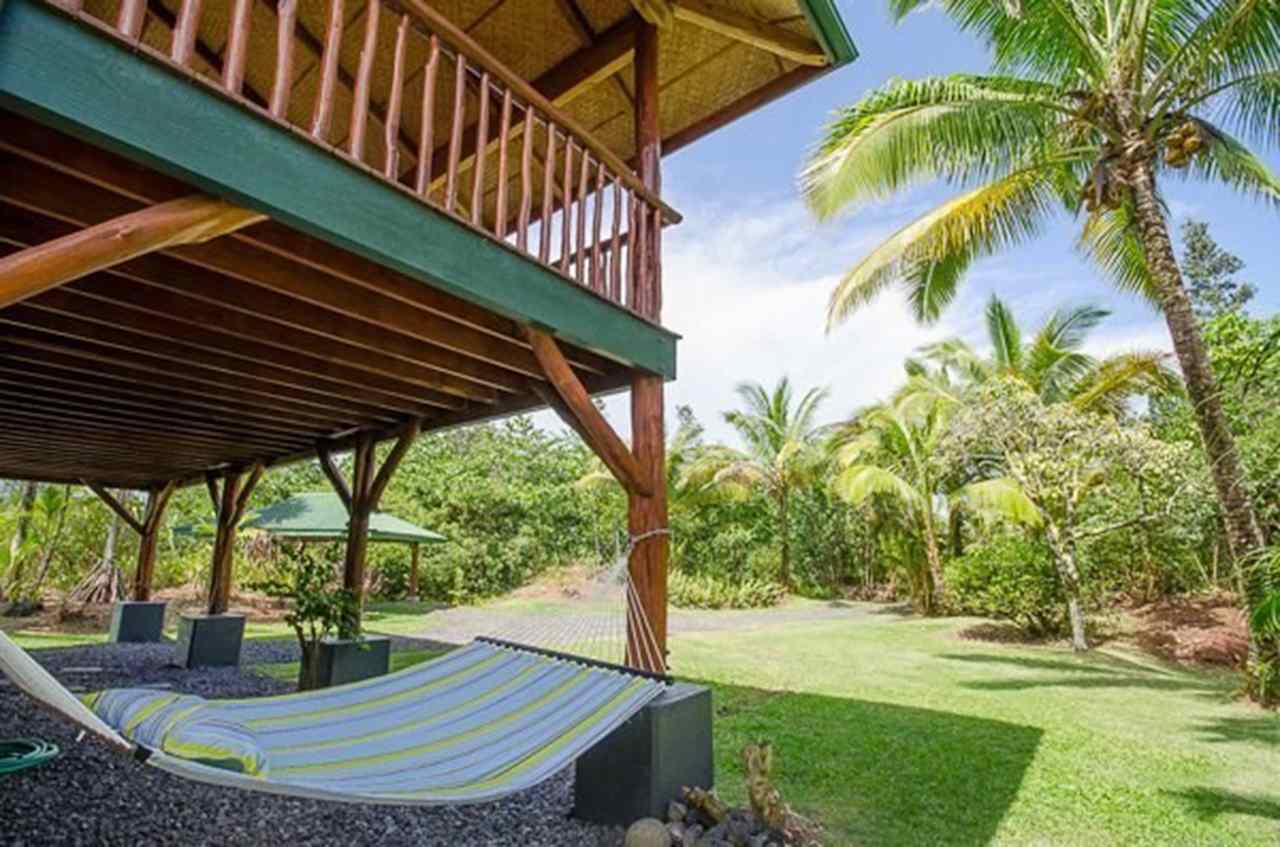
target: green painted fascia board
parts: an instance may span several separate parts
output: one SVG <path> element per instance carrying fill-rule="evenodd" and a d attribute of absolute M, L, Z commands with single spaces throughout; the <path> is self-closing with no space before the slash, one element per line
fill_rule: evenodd
<path fill-rule="evenodd" d="M 36 0 L 6 0 L 0 11 L 0 104 L 209 191 L 265 213 L 286 224 L 515 320 L 548 328 L 563 339 L 631 366 L 675 378 L 677 336 L 626 311 L 393 187 L 211 89 L 139 54 Z"/>
<path fill-rule="evenodd" d="M 857 58 L 858 53 L 836 4 L 836 0 L 797 0 L 811 28 L 818 37 L 831 63 L 833 69 L 850 63 Z"/>

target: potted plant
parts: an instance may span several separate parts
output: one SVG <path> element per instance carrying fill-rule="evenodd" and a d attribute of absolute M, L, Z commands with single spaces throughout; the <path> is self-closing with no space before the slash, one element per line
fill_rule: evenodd
<path fill-rule="evenodd" d="M 291 608 L 284 618 L 298 638 L 302 654 L 298 682 L 298 690 L 308 690 L 342 684 L 386 673 L 389 668 L 389 639 L 383 636 L 361 636 L 358 600 L 354 593 L 338 584 L 331 564 L 316 556 L 305 544 L 283 545 L 275 559 L 273 572 L 269 578 L 254 585 L 254 589 L 273 597 L 290 601 Z"/>

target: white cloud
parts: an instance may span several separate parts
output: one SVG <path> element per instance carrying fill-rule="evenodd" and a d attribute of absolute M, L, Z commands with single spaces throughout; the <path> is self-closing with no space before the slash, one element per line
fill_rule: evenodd
<path fill-rule="evenodd" d="M 956 333 L 956 325 L 945 320 L 925 330 L 917 326 L 898 292 L 888 292 L 828 336 L 825 332 L 826 304 L 841 271 L 918 210 L 906 205 L 880 207 L 834 227 L 817 227 L 799 201 L 783 200 L 744 207 L 682 206 L 687 222 L 669 232 L 664 243 L 664 324 L 683 335 L 678 351 L 678 379 L 667 388 L 667 409 L 688 403 L 716 439 L 732 437 L 719 413 L 736 406 L 735 385 L 747 380 L 769 385 L 788 374 L 801 391 L 813 386 L 830 386 L 833 395 L 821 417 L 830 421 L 889 394 L 902 380 L 902 359 L 921 344 Z M 627 400 L 621 396 L 608 400 L 608 415 L 619 431 L 627 432 Z"/>

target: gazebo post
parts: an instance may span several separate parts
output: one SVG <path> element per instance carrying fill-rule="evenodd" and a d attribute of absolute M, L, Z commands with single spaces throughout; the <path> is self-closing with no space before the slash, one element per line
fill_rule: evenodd
<path fill-rule="evenodd" d="M 139 535 L 139 548 L 135 567 L 131 600 L 117 602 L 113 610 L 110 638 L 112 642 L 157 642 L 162 640 L 165 602 L 150 602 L 156 549 L 160 525 L 169 502 L 176 488 L 175 480 L 149 489 L 145 512 L 140 519 L 104 486 L 89 480 L 82 481 L 120 518 Z"/>
<path fill-rule="evenodd" d="M 409 578 L 408 593 L 409 597 L 415 601 L 419 599 L 419 577 L 420 557 L 421 547 L 420 543 L 413 543 L 411 546 L 411 566 Z"/>
<path fill-rule="evenodd" d="M 175 646 L 175 663 L 184 667 L 238 665 L 245 623 L 244 616 L 228 614 L 233 572 L 236 532 L 251 496 L 265 469 L 263 463 L 257 463 L 248 470 L 241 468 L 225 470 L 221 475 L 210 473 L 206 475 L 206 485 L 215 510 L 216 529 L 212 554 L 206 615 L 183 615 L 179 620 L 178 640 Z"/>

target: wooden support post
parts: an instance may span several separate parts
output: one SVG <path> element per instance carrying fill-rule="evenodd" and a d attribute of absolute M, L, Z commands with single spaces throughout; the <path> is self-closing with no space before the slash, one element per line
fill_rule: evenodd
<path fill-rule="evenodd" d="M 206 482 L 215 507 L 216 526 L 215 539 L 212 557 L 207 612 L 211 615 L 225 614 L 229 607 L 233 572 L 234 544 L 239 523 L 243 516 L 250 497 L 264 471 L 264 467 L 260 462 L 247 472 L 243 469 L 229 470 L 222 474 L 221 478 L 213 474 L 206 475 Z"/>
<path fill-rule="evenodd" d="M 362 608 L 365 588 L 365 570 L 370 516 L 375 512 L 396 469 L 420 433 L 421 422 L 415 419 L 403 428 L 395 445 L 380 467 L 375 468 L 375 440 L 373 434 L 365 434 L 357 439 L 354 454 L 352 478 L 349 486 L 334 462 L 328 449 L 323 445 L 316 447 L 322 468 L 347 509 L 349 515 L 347 541 L 344 563 L 344 587 L 353 592 Z M 417 549 L 414 545 L 414 568 L 411 584 L 416 591 Z"/>
<path fill-rule="evenodd" d="M 134 576 L 132 599 L 138 601 L 150 600 L 159 527 L 168 504 L 176 488 L 176 481 L 171 481 L 160 487 L 149 489 L 145 511 L 141 519 L 134 515 L 132 511 L 105 487 L 88 479 L 81 481 L 88 487 L 139 536 L 140 541 Z"/>
<path fill-rule="evenodd" d="M 416 600 L 419 594 L 419 577 L 421 545 L 415 542 L 411 549 L 411 567 L 409 576 L 408 591 L 409 597 Z"/>
<path fill-rule="evenodd" d="M 669 548 L 666 489 L 664 414 L 664 388 L 662 376 L 636 372 L 631 386 L 632 452 L 651 494 L 630 493 L 628 508 L 628 529 L 634 541 L 628 569 L 659 656 L 642 648 L 649 635 L 632 614 L 628 616 L 628 662 L 654 671 L 665 671 L 667 635 L 667 571 Z M 640 178 L 651 192 L 658 194 L 661 188 L 660 165 L 661 150 L 658 99 L 658 28 L 647 23 L 638 29 L 636 45 L 636 87 L 635 110 L 636 146 Z M 640 267 L 639 290 L 656 292 L 661 283 L 656 250 L 650 250 L 651 260 Z M 654 244 L 661 230 L 655 227 Z"/>
<path fill-rule="evenodd" d="M 205 195 L 193 195 L 146 208 L 0 258 L 0 309 L 9 306 L 57 286 L 154 251 L 181 244 L 206 241 L 263 220 L 266 216 Z"/>
<path fill-rule="evenodd" d="M 176 489 L 176 482 L 170 481 L 163 486 L 149 491 L 143 522 L 143 531 L 140 537 L 138 556 L 134 577 L 133 599 L 139 601 L 149 601 L 151 597 L 156 552 L 159 536 L 159 530 L 167 507 Z"/>

